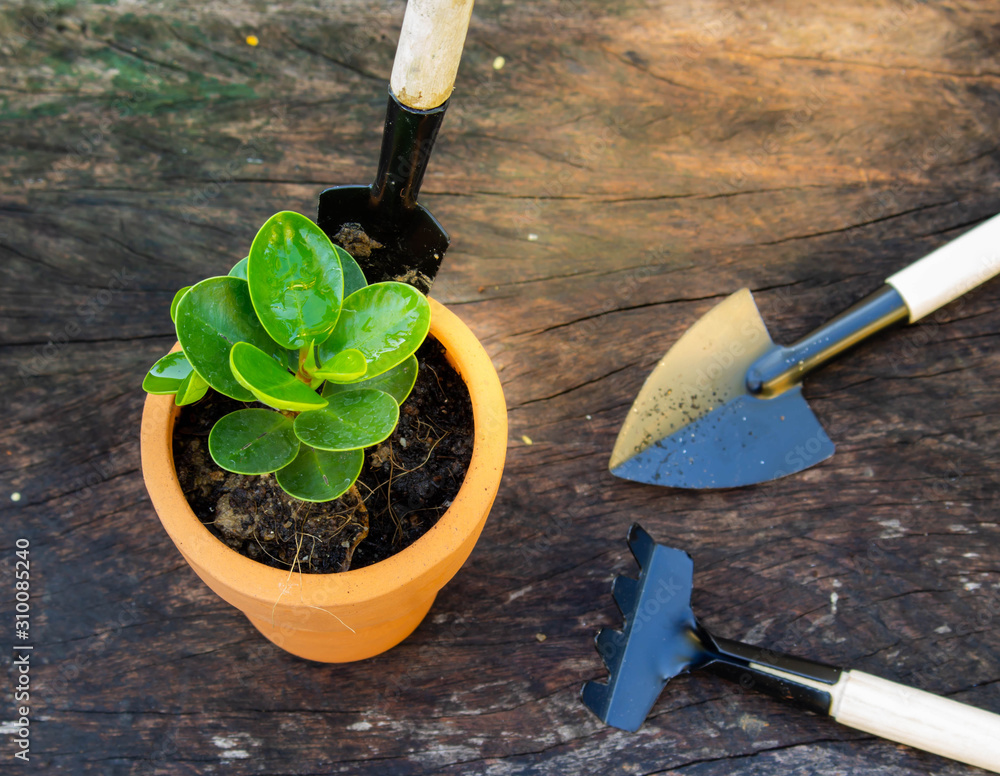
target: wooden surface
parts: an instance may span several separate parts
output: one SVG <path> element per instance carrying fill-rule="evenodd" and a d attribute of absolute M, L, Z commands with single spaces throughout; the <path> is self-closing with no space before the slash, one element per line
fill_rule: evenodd
<path fill-rule="evenodd" d="M 479 0 L 453 100 L 425 180 L 422 200 L 454 236 L 434 292 L 481 337 L 501 374 L 510 411 L 509 461 L 496 505 L 477 549 L 414 635 L 396 650 L 360 665 L 318 666 L 284 655 L 198 581 L 162 531 L 144 492 L 137 453 L 142 374 L 174 341 L 167 308 L 175 289 L 227 268 L 244 254 L 259 224 L 280 208 L 314 214 L 318 191 L 335 183 L 367 183 L 374 174 L 388 79 L 403 9 L 401 2 L 40 2 L 6 2 L 0 12 L 2 129 L 0 217 L 2 441 L 0 646 L 11 674 L 14 541 L 31 540 L 32 644 L 31 763 L 12 772 L 84 774 L 768 774 L 965 774 L 974 770 L 852 731 L 701 674 L 673 680 L 637 735 L 606 728 L 577 701 L 580 685 L 605 673 L 591 641 L 596 629 L 619 621 L 608 590 L 612 575 L 634 570 L 623 538 L 632 520 L 694 556 L 694 611 L 717 633 L 868 672 L 1000 712 L 1000 282 L 989 283 L 921 325 L 891 332 L 810 378 L 805 393 L 839 449 L 831 461 L 775 484 L 726 492 L 679 492 L 612 479 L 605 465 L 627 409 L 652 366 L 689 325 L 732 290 L 750 286 L 775 339 L 787 342 L 877 287 L 885 276 L 1000 210 L 1000 3 L 826 1 L 722 3 Z M 13 699 L 3 691 L 3 772 L 13 760 Z"/>

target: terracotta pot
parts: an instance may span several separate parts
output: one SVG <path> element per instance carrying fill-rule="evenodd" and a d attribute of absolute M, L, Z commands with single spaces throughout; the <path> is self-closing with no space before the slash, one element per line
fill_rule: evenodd
<path fill-rule="evenodd" d="M 211 534 L 194 514 L 182 493 L 173 463 L 172 434 L 178 411 L 171 396 L 147 395 L 142 419 L 141 452 L 143 474 L 149 495 L 167 533 L 198 576 L 222 598 L 242 611 L 256 628 L 278 646 L 298 656 L 323 662 L 346 662 L 372 657 L 396 645 L 414 630 L 430 609 L 438 591 L 453 577 L 469 555 L 480 534 L 499 487 L 506 452 L 507 422 L 505 402 L 497 373 L 481 344 L 457 316 L 432 299 L 431 334 L 444 346 L 449 360 L 465 381 L 471 395 L 474 417 L 474 451 L 464 483 L 450 507 L 424 536 L 394 556 L 370 566 L 337 574 L 300 574 L 265 566 L 237 553 Z"/>

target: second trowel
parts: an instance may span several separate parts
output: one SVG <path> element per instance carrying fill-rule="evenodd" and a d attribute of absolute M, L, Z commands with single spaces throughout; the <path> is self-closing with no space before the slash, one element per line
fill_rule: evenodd
<path fill-rule="evenodd" d="M 341 245 L 358 261 L 368 282 L 395 280 L 408 283 L 428 293 L 450 242 L 449 235 L 434 216 L 417 201 L 422 180 L 453 89 L 472 12 L 473 0 L 408 0 L 392 72 L 379 161 L 374 183 L 367 185 L 347 185 L 328 188 L 319 195 L 317 223 L 335 243 Z"/>
<path fill-rule="evenodd" d="M 774 344 L 747 288 L 734 293 L 702 317 L 663 357 L 645 382 L 619 434 L 608 468 L 619 477 L 646 483 L 682 488 L 728 488 L 767 481 L 805 469 L 831 456 L 835 448 L 802 395 L 801 378 L 855 344 L 896 323 L 917 321 L 1000 272 L 1000 216 L 995 216 L 888 278 L 883 287 L 791 346 Z"/>

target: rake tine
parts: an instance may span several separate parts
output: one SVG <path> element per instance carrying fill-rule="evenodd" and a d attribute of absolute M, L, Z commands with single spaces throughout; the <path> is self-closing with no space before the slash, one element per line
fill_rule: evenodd
<path fill-rule="evenodd" d="M 614 581 L 612 587 L 612 595 L 620 611 L 625 619 L 628 620 L 634 615 L 638 598 L 639 584 L 638 580 L 625 576 L 619 576 Z"/>
<path fill-rule="evenodd" d="M 652 538 L 638 523 L 634 523 L 631 527 L 629 531 L 627 540 L 631 551 L 640 567 L 644 569 L 648 566 L 656 546 L 655 542 Z"/>

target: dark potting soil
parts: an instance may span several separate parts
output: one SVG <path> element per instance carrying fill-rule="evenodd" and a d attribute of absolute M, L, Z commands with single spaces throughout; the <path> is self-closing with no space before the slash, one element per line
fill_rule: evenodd
<path fill-rule="evenodd" d="M 247 476 L 227 472 L 216 465 L 208 453 L 207 437 L 216 420 L 239 408 L 265 405 L 239 402 L 212 391 L 200 402 L 183 407 L 175 426 L 173 442 L 174 461 L 182 488 L 195 514 L 222 541 L 245 556 L 274 567 L 312 573 L 328 573 L 367 566 L 391 556 L 416 540 L 434 525 L 458 493 L 471 459 L 473 443 L 473 415 L 468 389 L 444 355 L 444 348 L 430 336 L 418 351 L 419 372 L 413 391 L 401 407 L 399 424 L 390 439 L 365 451 L 365 463 L 356 485 L 361 503 L 349 492 L 336 501 L 315 504 L 294 499 L 280 489 L 272 475 Z"/>

